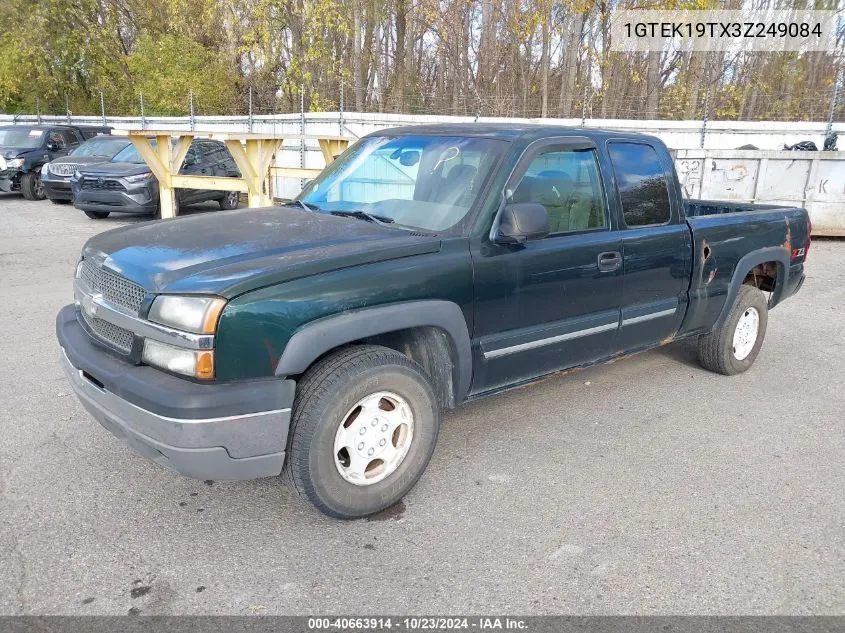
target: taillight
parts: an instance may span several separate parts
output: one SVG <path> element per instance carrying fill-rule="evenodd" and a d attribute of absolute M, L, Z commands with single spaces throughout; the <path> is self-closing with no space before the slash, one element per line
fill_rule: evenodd
<path fill-rule="evenodd" d="M 808 228 L 807 237 L 804 249 L 804 258 L 806 262 L 806 259 L 811 245 L 812 223 L 811 218 L 810 220 L 809 214 L 807 222 Z"/>
<path fill-rule="evenodd" d="M 791 261 L 806 261 L 811 243 L 812 223 L 808 215 L 807 226 L 807 235 L 804 247 L 791 249 Z"/>

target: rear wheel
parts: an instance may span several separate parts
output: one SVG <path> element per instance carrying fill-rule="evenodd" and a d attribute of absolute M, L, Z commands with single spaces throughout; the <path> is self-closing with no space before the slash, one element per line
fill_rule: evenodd
<path fill-rule="evenodd" d="M 45 197 L 44 187 L 39 173 L 32 172 L 23 175 L 21 179 L 21 191 L 25 199 L 30 200 L 43 200 Z"/>
<path fill-rule="evenodd" d="M 227 191 L 226 195 L 218 200 L 219 205 L 222 210 L 228 210 L 237 209 L 240 203 L 240 192 L 236 191 L 228 192 Z"/>
<path fill-rule="evenodd" d="M 434 449 L 439 429 L 439 411 L 433 391 L 423 370 L 418 364 L 392 349 L 368 344 L 344 349 L 323 359 L 308 371 L 298 387 L 293 409 L 285 470 L 298 494 L 327 515 L 345 519 L 359 518 L 385 509 L 400 500 L 415 484 L 426 467 Z"/>
<path fill-rule="evenodd" d="M 700 337 L 698 343 L 699 359 L 702 366 L 709 370 L 726 375 L 734 375 L 744 372 L 752 366 L 762 346 L 767 325 L 768 309 L 766 298 L 762 291 L 753 286 L 743 285 L 739 290 L 733 307 L 724 322 L 711 332 Z"/>
<path fill-rule="evenodd" d="M 111 213 L 107 211 L 95 211 L 83 210 L 86 216 L 91 219 L 98 220 L 107 218 Z"/>

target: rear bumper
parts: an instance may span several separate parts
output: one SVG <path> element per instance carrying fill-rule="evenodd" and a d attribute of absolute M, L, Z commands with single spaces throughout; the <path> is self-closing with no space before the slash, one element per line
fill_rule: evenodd
<path fill-rule="evenodd" d="M 74 306 L 66 306 L 57 317 L 57 336 L 61 347 L 60 362 L 74 391 L 82 404 L 99 423 L 139 453 L 159 464 L 193 478 L 217 480 L 241 480 L 278 475 L 282 470 L 295 385 L 294 381 L 273 379 L 233 383 L 201 384 L 175 377 L 150 367 L 133 365 L 113 355 L 93 342 L 78 322 Z"/>

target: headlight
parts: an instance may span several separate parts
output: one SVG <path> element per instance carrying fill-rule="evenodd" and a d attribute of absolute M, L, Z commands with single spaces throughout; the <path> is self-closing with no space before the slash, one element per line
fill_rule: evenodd
<path fill-rule="evenodd" d="M 18 168 L 24 165 L 25 159 L 23 158 L 17 158 L 15 159 L 6 159 L 7 168 Z"/>
<path fill-rule="evenodd" d="M 214 297 L 195 297 L 168 295 L 161 295 L 154 300 L 148 315 L 149 320 L 164 325 L 185 331 L 201 334 L 212 334 L 216 331 L 218 319 L 226 303 L 225 299 Z"/>
<path fill-rule="evenodd" d="M 48 173 L 48 167 L 49 163 L 46 163 L 42 166 L 41 171 L 41 175 L 43 179 Z"/>
<path fill-rule="evenodd" d="M 205 380 L 213 379 L 214 373 L 214 356 L 212 351 L 205 350 L 199 351 L 186 349 L 173 346 L 150 339 L 146 339 L 142 354 L 142 362 L 176 373 Z"/>
<path fill-rule="evenodd" d="M 80 259 L 77 264 L 76 267 L 75 274 L 75 278 L 79 279 L 82 275 L 83 261 L 85 260 Z"/>
<path fill-rule="evenodd" d="M 77 170 L 78 171 L 74 171 L 72 178 L 77 181 L 81 179 L 81 173 Z"/>
<path fill-rule="evenodd" d="M 151 177 L 151 172 L 146 172 L 148 173 L 139 174 L 125 177 L 124 179 L 128 182 L 132 183 L 143 182 Z"/>

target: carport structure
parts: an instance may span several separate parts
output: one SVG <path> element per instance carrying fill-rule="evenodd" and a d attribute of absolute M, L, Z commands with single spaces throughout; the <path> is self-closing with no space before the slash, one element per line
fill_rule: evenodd
<path fill-rule="evenodd" d="M 127 130 L 114 130 L 112 134 L 127 135 L 158 181 L 160 194 L 160 209 L 162 218 L 172 218 L 176 216 L 175 188 L 247 192 L 249 207 L 264 207 L 274 205 L 270 174 L 287 177 L 312 178 L 320 173 L 319 169 L 284 167 L 271 167 L 276 153 L 280 148 L 285 137 L 263 135 L 259 133 L 215 132 L 131 129 Z M 179 175 L 191 142 L 197 137 L 208 138 L 221 141 L 226 145 L 241 174 L 241 178 L 214 176 Z M 317 140 L 327 166 L 348 147 L 351 139 L 339 136 L 307 136 L 297 135 L 289 138 Z"/>

